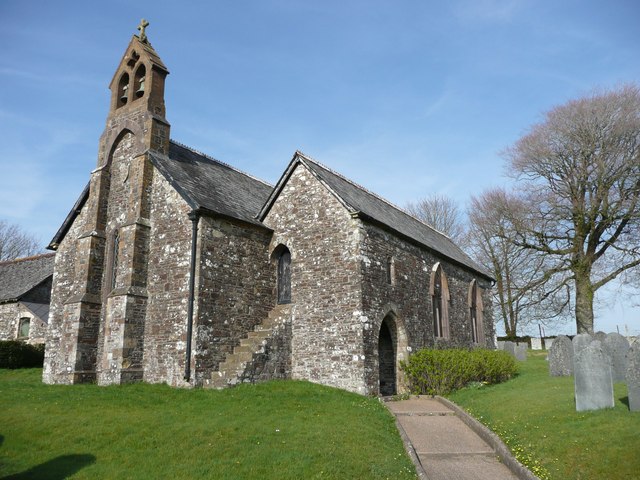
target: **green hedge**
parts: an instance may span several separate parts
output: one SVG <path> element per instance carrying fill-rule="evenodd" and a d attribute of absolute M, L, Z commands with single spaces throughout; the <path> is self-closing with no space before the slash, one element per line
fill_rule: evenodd
<path fill-rule="evenodd" d="M 8 369 L 42 367 L 44 359 L 44 344 L 32 345 L 17 341 L 0 341 L 0 368 L 10 368 Z"/>
<path fill-rule="evenodd" d="M 474 350 L 454 349 L 435 350 L 429 349 L 422 349 L 411 355 L 407 363 L 403 361 L 401 365 L 406 374 L 413 394 L 445 395 L 463 387 L 472 382 L 481 382 L 487 384 L 493 384 L 502 382 L 514 376 L 517 372 L 517 366 L 514 358 L 506 352 L 481 349 Z"/>

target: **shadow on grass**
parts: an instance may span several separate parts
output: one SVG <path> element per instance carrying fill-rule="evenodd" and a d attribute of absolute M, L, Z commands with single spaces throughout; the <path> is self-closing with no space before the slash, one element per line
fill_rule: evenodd
<path fill-rule="evenodd" d="M 25 480 L 29 479 L 56 480 L 62 480 L 69 477 L 88 465 L 95 463 L 96 457 L 90 454 L 73 454 L 60 456 L 22 472 L 3 477 L 0 480 Z"/>
<path fill-rule="evenodd" d="M 620 402 L 627 406 L 629 409 L 630 407 L 629 400 L 628 396 L 623 397 L 619 398 Z"/>

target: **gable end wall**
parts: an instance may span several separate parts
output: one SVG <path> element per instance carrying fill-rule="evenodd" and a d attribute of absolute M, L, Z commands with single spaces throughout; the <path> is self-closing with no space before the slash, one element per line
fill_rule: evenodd
<path fill-rule="evenodd" d="M 263 222 L 275 231 L 270 248 L 271 253 L 281 243 L 291 251 L 291 272 L 292 378 L 304 379 L 365 394 L 364 371 L 363 327 L 361 321 L 361 304 L 358 220 L 352 218 L 348 211 L 333 195 L 303 164 L 298 164 Z"/>

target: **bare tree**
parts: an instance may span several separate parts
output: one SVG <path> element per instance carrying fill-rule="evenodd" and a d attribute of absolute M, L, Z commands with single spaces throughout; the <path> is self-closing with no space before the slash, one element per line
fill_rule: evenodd
<path fill-rule="evenodd" d="M 406 209 L 410 214 L 448 236 L 459 245 L 463 244 L 465 240 L 465 226 L 460 211 L 456 202 L 449 197 L 437 194 L 433 194 L 415 202 L 410 202 L 406 205 Z"/>
<path fill-rule="evenodd" d="M 528 133 L 505 152 L 511 171 L 519 182 L 520 201 L 526 206 L 524 216 L 512 219 L 518 234 L 513 241 L 518 245 L 544 254 L 548 263 L 547 274 L 572 287 L 575 293 L 575 318 L 578 332 L 593 332 L 593 302 L 596 291 L 626 271 L 640 264 L 640 102 L 640 91 L 636 85 L 627 85 L 617 90 L 598 93 L 556 107 L 547 113 L 543 122 L 533 126 Z"/>
<path fill-rule="evenodd" d="M 3 220 L 0 220 L 0 261 L 12 260 L 13 259 L 33 255 L 40 252 L 39 243 L 35 238 L 22 230 L 19 226 L 11 224 Z"/>
<path fill-rule="evenodd" d="M 516 233 L 512 219 L 522 215 L 524 206 L 512 195 L 502 189 L 492 189 L 472 198 L 468 212 L 469 224 L 468 245 L 472 256 L 492 274 L 496 281 L 493 291 L 494 299 L 493 305 L 496 310 L 495 318 L 502 321 L 507 336 L 514 336 L 526 326 L 535 323 L 550 324 L 564 319 L 569 305 L 569 293 L 561 282 L 553 281 L 546 275 L 547 261 L 546 256 L 534 250 L 524 248 L 515 243 Z"/>

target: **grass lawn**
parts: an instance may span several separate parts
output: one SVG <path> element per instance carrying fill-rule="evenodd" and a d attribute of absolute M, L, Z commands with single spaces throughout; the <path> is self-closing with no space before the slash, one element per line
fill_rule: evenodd
<path fill-rule="evenodd" d="M 519 363 L 520 374 L 509 382 L 493 386 L 460 390 L 449 397 L 498 434 L 525 463 L 541 477 L 560 480 L 579 479 L 640 479 L 640 412 L 629 412 L 626 385 L 622 383 L 614 385 L 615 408 L 585 412 L 575 412 L 573 377 L 549 377 L 545 352 L 529 352 L 528 361 Z M 540 463 L 541 470 L 535 466 L 535 459 Z"/>
<path fill-rule="evenodd" d="M 340 479 L 415 478 L 415 469 L 406 454 L 391 415 L 378 400 L 305 382 L 283 381 L 241 386 L 223 391 L 174 389 L 163 385 L 140 384 L 105 387 L 92 385 L 48 386 L 41 383 L 41 369 L 0 370 L 0 478 L 75 479 L 191 479 L 195 478 L 234 479 L 268 478 L 287 479 L 336 478 Z"/>

